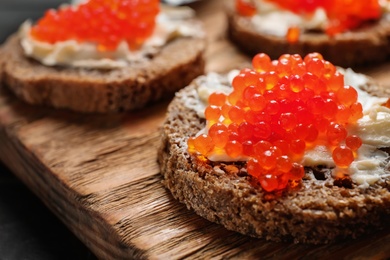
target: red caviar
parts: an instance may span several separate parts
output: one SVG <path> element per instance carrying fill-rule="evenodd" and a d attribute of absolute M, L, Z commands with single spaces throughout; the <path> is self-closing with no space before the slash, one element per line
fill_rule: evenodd
<path fill-rule="evenodd" d="M 286 9 L 298 14 L 309 14 L 314 12 L 318 8 L 323 8 L 328 16 L 329 22 L 326 29 L 326 33 L 330 35 L 334 35 L 360 26 L 364 22 L 372 20 L 377 20 L 381 15 L 381 7 L 378 0 L 353 1 L 349 0 L 268 0 L 269 2 L 273 2 L 281 7 L 281 8 Z M 248 1 L 242 0 L 236 0 L 236 9 L 240 15 L 251 16 L 255 14 L 256 10 L 251 10 L 256 7 L 253 4 L 247 4 Z M 299 34 L 295 28 L 288 33 L 287 38 L 290 42 L 295 42 Z M 249 9 L 252 11 L 245 11 Z"/>
<path fill-rule="evenodd" d="M 332 157 L 334 161 L 339 167 L 344 168 L 348 167 L 353 161 L 354 159 L 353 151 L 348 147 L 342 146 L 340 146 L 335 148 L 332 154 Z"/>
<path fill-rule="evenodd" d="M 347 126 L 355 124 L 358 119 L 362 117 L 362 106 L 357 100 L 356 90 L 349 86 L 344 86 L 343 75 L 334 69 L 332 64 L 324 60 L 319 53 L 310 53 L 303 59 L 298 55 L 283 55 L 277 60 L 272 61 L 266 54 L 258 54 L 252 59 L 253 69 L 244 69 L 234 78 L 232 83 L 233 91 L 228 95 L 216 93 L 209 96 L 209 105 L 206 110 L 206 118 L 209 128 L 208 134 L 190 138 L 188 144 L 190 152 L 196 151 L 206 157 L 211 154 L 226 154 L 233 158 L 247 158 L 247 170 L 250 175 L 258 179 L 264 190 L 269 191 L 279 190 L 285 188 L 289 182 L 300 180 L 304 174 L 304 168 L 300 163 L 306 150 L 318 144 L 326 144 L 331 151 L 336 165 L 342 168 L 348 167 L 354 159 L 357 150 L 361 145 L 361 139 L 355 135 L 348 135 Z M 349 114 L 354 111 L 352 118 L 343 118 L 345 110 Z"/>
<path fill-rule="evenodd" d="M 362 141 L 359 136 L 354 135 L 350 135 L 352 136 L 348 136 L 345 141 L 347 147 L 351 149 L 353 151 L 357 151 L 360 147 L 362 145 Z"/>
<path fill-rule="evenodd" d="M 102 51 L 114 50 L 122 40 L 126 41 L 132 49 L 138 48 L 153 32 L 155 24 L 155 18 L 159 11 L 159 0 L 145 0 L 141 1 L 135 0 L 90 0 L 75 7 L 71 6 L 63 7 L 56 10 L 48 10 L 45 14 L 31 30 L 31 36 L 37 40 L 53 44 L 57 42 L 64 41 L 71 39 L 81 42 L 90 42 L 98 44 L 98 49 Z"/>
<path fill-rule="evenodd" d="M 236 5 L 236 9 L 240 15 L 245 16 L 251 16 L 255 15 L 256 11 L 256 7 L 253 1 L 254 0 L 236 0 L 235 5 Z"/>
<path fill-rule="evenodd" d="M 283 8 L 299 14 L 306 13 L 311 13 L 318 8 L 322 8 L 325 10 L 330 21 L 325 31 L 330 35 L 333 35 L 347 30 L 355 28 L 362 24 L 364 21 L 375 20 L 379 18 L 381 14 L 381 8 L 378 0 L 355 1 L 347 0 L 267 0 L 277 4 Z"/>
<path fill-rule="evenodd" d="M 289 43 L 294 43 L 298 42 L 300 35 L 300 31 L 301 31 L 299 27 L 297 27 L 293 26 L 295 27 L 290 27 L 287 32 L 286 38 Z"/>

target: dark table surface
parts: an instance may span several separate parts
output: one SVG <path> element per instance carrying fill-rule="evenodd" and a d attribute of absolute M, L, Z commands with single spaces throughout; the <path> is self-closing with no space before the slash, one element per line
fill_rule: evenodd
<path fill-rule="evenodd" d="M 39 199 L 26 188 L 11 172 L 5 165 L 8 162 L 0 162 L 0 260 L 33 260 L 38 259 L 42 260 L 49 259 L 97 259 L 55 216 L 43 205 Z M 0 0 L 0 44 L 4 42 L 7 36 L 16 31 L 21 23 L 27 19 L 35 19 L 41 16 L 45 10 L 51 7 L 56 7 L 61 3 L 66 1 L 52 0 Z"/>
<path fill-rule="evenodd" d="M 0 163 L 0 259 L 11 260 L 15 260 L 24 259 L 28 260 L 43 259 L 96 259 L 96 257 L 44 206 L 41 201 L 24 186 L 4 165 Z"/>

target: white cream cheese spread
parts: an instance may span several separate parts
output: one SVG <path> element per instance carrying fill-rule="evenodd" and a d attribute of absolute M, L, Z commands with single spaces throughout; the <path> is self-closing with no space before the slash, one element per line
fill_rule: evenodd
<path fill-rule="evenodd" d="M 192 9 L 185 7 L 176 8 L 163 7 L 156 20 L 156 26 L 153 34 L 142 46 L 139 50 L 130 50 L 126 42 L 120 43 L 115 51 L 111 51 L 101 52 L 97 50 L 96 44 L 90 43 L 80 43 L 74 40 L 70 40 L 53 44 L 38 41 L 32 38 L 29 33 L 31 26 L 31 22 L 27 21 L 22 25 L 19 32 L 21 36 L 21 44 L 26 55 L 35 59 L 47 66 L 54 66 L 59 65 L 73 67 L 98 68 L 107 69 L 126 67 L 131 64 L 144 62 L 148 60 L 148 57 L 157 53 L 161 47 L 171 40 L 178 37 L 204 37 L 204 33 L 199 23 L 193 20 L 195 14 Z"/>
<path fill-rule="evenodd" d="M 299 15 L 295 13 L 288 10 L 284 10 L 280 9 L 277 5 L 268 1 L 262 0 L 257 0 L 256 2 L 258 13 L 251 18 L 251 22 L 255 25 L 256 30 L 263 33 L 280 37 L 284 37 L 290 27 L 297 27 L 301 28 L 305 30 L 323 30 L 328 22 L 328 19 L 325 10 L 321 8 L 316 9 L 313 14 L 309 15 Z"/>
<path fill-rule="evenodd" d="M 390 176 L 390 173 L 385 171 L 389 155 L 377 148 L 390 147 L 390 109 L 381 105 L 387 101 L 387 98 L 373 96 L 361 89 L 368 83 L 367 77 L 361 74 L 356 73 L 350 69 L 345 69 L 338 68 L 338 70 L 344 74 L 345 85 L 353 86 L 358 92 L 358 100 L 363 106 L 363 117 L 359 119 L 356 125 L 348 128 L 348 133 L 357 135 L 362 139 L 363 145 L 359 148 L 357 157 L 347 170 L 342 170 L 347 174 L 349 174 L 353 181 L 358 184 L 362 188 L 366 188 L 378 181 L 381 177 Z M 192 94 L 201 102 L 187 102 L 186 106 L 196 111 L 199 116 L 204 118 L 204 113 L 209 95 L 214 92 L 219 92 L 227 94 L 232 91 L 231 84 L 233 78 L 240 71 L 232 71 L 228 74 L 227 79 L 215 73 L 210 73 L 197 79 L 196 84 L 198 88 Z M 322 165 L 331 168 L 335 166 L 331 153 L 325 145 L 317 145 L 312 149 L 305 152 L 301 163 L 305 166 L 317 166 Z M 250 159 L 245 157 L 236 158 L 232 158 L 223 153 L 219 153 L 208 156 L 208 159 L 214 161 L 244 161 Z M 208 128 L 207 126 L 197 134 L 207 134 Z"/>

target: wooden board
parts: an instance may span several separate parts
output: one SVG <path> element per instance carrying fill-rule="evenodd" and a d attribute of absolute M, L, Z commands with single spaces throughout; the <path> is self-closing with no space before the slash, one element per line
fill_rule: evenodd
<path fill-rule="evenodd" d="M 384 259 L 390 255 L 390 230 L 386 230 L 355 240 L 349 240 L 342 243 L 319 246 L 267 242 L 263 240 L 249 238 L 227 230 L 220 226 L 204 220 L 173 199 L 161 184 L 161 178 L 156 160 L 156 150 L 159 144 L 159 128 L 164 118 L 167 102 L 158 104 L 142 111 L 107 116 L 103 115 L 85 115 L 30 106 L 19 101 L 4 88 L 0 86 L 0 158 L 68 227 L 74 233 L 101 259 L 141 258 L 160 259 L 185 258 L 243 258 L 248 259 L 271 258 L 296 258 L 300 256 L 311 258 L 332 257 L 354 259 Z M 208 71 L 224 71 L 249 62 L 249 58 L 239 53 L 225 38 L 225 19 L 222 7 L 224 0 L 206 0 L 193 5 L 208 30 L 208 49 L 206 53 Z M 382 82 L 390 84 L 390 78 L 387 74 L 389 63 L 380 67 L 363 71 Z"/>

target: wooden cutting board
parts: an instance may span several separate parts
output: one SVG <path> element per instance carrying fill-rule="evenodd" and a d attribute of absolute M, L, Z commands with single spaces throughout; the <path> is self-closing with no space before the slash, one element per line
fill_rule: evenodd
<path fill-rule="evenodd" d="M 249 259 L 270 258 L 281 259 L 301 257 L 314 258 L 332 257 L 354 259 L 384 259 L 390 256 L 390 233 L 389 229 L 355 240 L 349 240 L 342 243 L 319 246 L 269 242 L 259 239 L 248 238 L 202 219 L 173 199 L 161 184 L 161 178 L 156 160 L 156 150 L 159 145 L 159 128 L 163 120 L 168 102 L 161 103 L 141 111 L 112 115 L 85 115 L 69 112 L 29 106 L 19 101 L 3 87 L 0 87 L 0 158 L 97 256 L 103 259 L 147 258 L 152 259 L 195 258 L 241 258 Z M 222 8 L 224 1 L 219 0 L 201 2 L 193 5 L 208 31 L 207 71 L 225 71 L 250 61 L 249 58 L 239 53 L 225 38 L 225 19 Z M 364 71 L 379 81 L 390 85 L 390 77 L 387 73 L 390 63 L 380 67 Z"/>

